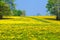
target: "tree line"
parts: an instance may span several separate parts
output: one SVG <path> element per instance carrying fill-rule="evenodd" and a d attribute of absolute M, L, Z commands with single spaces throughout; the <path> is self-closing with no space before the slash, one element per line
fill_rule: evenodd
<path fill-rule="evenodd" d="M 22 10 L 17 10 L 15 7 L 15 3 L 14 5 L 15 0 L 0 0 L 0 19 L 2 19 L 4 15 L 5 16 L 25 16 L 25 13 L 24 12 L 26 11 Z"/>
<path fill-rule="evenodd" d="M 11 16 L 9 15 L 16 16 L 25 16 L 25 10 L 21 11 L 23 10 L 18 10 L 14 7 L 16 7 L 14 3 L 16 1 L 14 0 L 0 0 L 0 19 L 4 17 L 2 16 Z M 55 15 L 57 20 L 60 20 L 60 0 L 48 0 L 48 2 L 46 6 L 46 7 L 50 13 L 51 15 Z"/>

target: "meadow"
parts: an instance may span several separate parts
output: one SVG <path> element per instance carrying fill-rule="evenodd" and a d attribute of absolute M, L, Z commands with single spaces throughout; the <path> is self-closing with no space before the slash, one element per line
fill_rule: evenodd
<path fill-rule="evenodd" d="M 55 20 L 55 16 L 34 16 L 24 17 L 12 16 L 14 17 L 10 16 L 6 16 L 8 17 L 4 17 L 4 19 L 0 19 L 0 40 L 60 40 L 60 21 L 59 20 Z"/>

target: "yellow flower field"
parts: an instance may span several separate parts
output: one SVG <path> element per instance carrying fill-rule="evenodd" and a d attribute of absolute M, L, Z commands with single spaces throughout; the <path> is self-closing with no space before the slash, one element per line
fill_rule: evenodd
<path fill-rule="evenodd" d="M 59 21 L 55 20 L 55 16 L 33 16 L 25 17 L 21 17 L 15 16 L 17 17 L 11 16 L 10 17 L 8 16 L 6 17 L 3 18 L 5 19 L 0 19 L 0 40 L 60 40 L 60 21 L 58 20 Z"/>

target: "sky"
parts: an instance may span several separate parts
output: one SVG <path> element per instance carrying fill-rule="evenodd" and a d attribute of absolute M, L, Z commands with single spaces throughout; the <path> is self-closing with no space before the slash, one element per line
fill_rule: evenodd
<path fill-rule="evenodd" d="M 47 4 L 47 0 L 16 0 L 15 3 L 16 5 L 16 9 L 19 10 L 25 10 L 26 11 L 26 15 L 29 16 L 36 16 L 39 12 L 39 14 L 44 15 L 48 12 L 45 11 L 47 11 L 46 4 Z"/>

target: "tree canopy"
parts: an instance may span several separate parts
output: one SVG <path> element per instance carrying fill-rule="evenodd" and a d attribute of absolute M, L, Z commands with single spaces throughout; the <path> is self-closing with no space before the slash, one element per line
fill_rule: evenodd
<path fill-rule="evenodd" d="M 57 11 L 59 10 L 60 11 L 59 9 L 60 5 L 59 7 L 60 3 L 60 0 L 48 0 L 47 6 L 46 7 L 50 13 L 50 14 L 55 15 L 58 17 L 59 16 L 60 16 L 60 12 Z M 60 17 L 58 18 L 60 19 Z"/>

